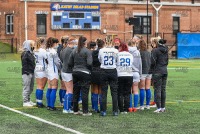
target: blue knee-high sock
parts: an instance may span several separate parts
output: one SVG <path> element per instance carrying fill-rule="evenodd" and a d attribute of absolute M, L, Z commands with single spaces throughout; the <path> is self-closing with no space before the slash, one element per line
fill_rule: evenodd
<path fill-rule="evenodd" d="M 52 89 L 48 88 L 46 93 L 47 105 L 49 108 L 50 106 L 50 95 L 52 91 Z"/>
<path fill-rule="evenodd" d="M 64 103 L 63 101 L 64 105 L 63 103 L 64 109 L 65 110 L 67 110 L 68 100 L 68 94 L 65 94 L 64 99 Z"/>
<path fill-rule="evenodd" d="M 145 89 L 140 89 L 140 106 L 143 106 L 144 104 L 145 93 Z"/>
<path fill-rule="evenodd" d="M 138 99 L 139 95 L 138 94 L 134 94 L 134 107 L 135 109 L 138 105 Z"/>
<path fill-rule="evenodd" d="M 73 99 L 73 95 L 74 94 L 70 93 L 68 95 L 68 106 L 67 104 L 68 108 L 67 106 L 68 109 L 66 110 L 70 110 L 71 108 L 72 103 Z"/>
<path fill-rule="evenodd" d="M 66 93 L 66 90 L 63 90 L 62 95 L 62 99 L 64 102 L 64 97 Z"/>
<path fill-rule="evenodd" d="M 63 103 L 63 96 L 62 98 L 63 89 L 60 89 L 59 91 L 59 95 L 60 103 Z"/>
<path fill-rule="evenodd" d="M 129 108 L 132 108 L 132 94 L 130 94 L 130 103 Z"/>
<path fill-rule="evenodd" d="M 93 94 L 93 98 L 94 108 L 95 111 L 98 111 L 98 94 Z"/>
<path fill-rule="evenodd" d="M 151 91 L 152 90 L 148 89 L 146 91 L 146 105 L 150 105 L 151 95 Z"/>
<path fill-rule="evenodd" d="M 94 109 L 94 93 L 91 93 L 91 97 L 92 109 Z"/>
<path fill-rule="evenodd" d="M 38 93 L 39 89 L 36 89 L 35 96 L 36 94 L 36 100 L 38 100 Z"/>
<path fill-rule="evenodd" d="M 154 89 L 154 102 L 156 102 L 156 93 Z"/>
<path fill-rule="evenodd" d="M 50 96 L 50 107 L 53 108 L 55 107 L 56 95 L 57 89 L 52 89 Z"/>
<path fill-rule="evenodd" d="M 42 104 L 43 96 L 43 90 L 39 90 L 38 88 L 38 96 L 37 103 L 38 105 L 42 105 L 43 103 Z"/>

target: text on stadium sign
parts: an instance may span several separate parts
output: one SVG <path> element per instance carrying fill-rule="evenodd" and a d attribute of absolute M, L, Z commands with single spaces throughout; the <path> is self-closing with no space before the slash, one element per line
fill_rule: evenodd
<path fill-rule="evenodd" d="M 51 3 L 51 10 L 53 11 L 57 11 L 61 10 L 66 11 L 99 11 L 100 9 L 100 5 L 98 4 L 73 4 L 57 3 Z"/>

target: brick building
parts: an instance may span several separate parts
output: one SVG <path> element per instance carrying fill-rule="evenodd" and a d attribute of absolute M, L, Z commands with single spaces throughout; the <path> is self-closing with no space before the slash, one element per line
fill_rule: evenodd
<path fill-rule="evenodd" d="M 93 40 L 97 38 L 114 37 L 116 36 L 125 41 L 129 40 L 133 34 L 141 34 L 146 41 L 147 33 L 147 24 L 149 29 L 148 38 L 158 35 L 168 40 L 168 44 L 172 46 L 175 42 L 177 32 L 200 32 L 200 0 L 154 0 L 148 1 L 148 17 L 147 16 L 147 0 L 73 0 L 0 0 L 0 39 L 4 39 L 17 38 L 18 47 L 20 47 L 22 43 L 25 39 L 31 39 L 35 40 L 36 38 L 41 36 L 46 37 L 55 37 L 59 39 L 62 35 L 76 36 L 85 35 L 89 40 Z M 125 19 L 130 17 L 139 18 L 134 23 L 135 27 L 125 22 Z M 90 6 L 80 10 L 85 4 Z M 176 50 L 175 46 L 170 50 Z M 78 7 L 72 9 L 73 6 Z M 96 4 L 98 7 L 92 5 Z M 149 22 L 147 23 L 147 17 Z"/>

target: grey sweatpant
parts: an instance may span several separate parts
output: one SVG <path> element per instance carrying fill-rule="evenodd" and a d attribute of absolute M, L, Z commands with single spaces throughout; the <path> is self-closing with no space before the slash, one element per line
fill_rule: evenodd
<path fill-rule="evenodd" d="M 156 99 L 155 97 L 157 107 L 158 109 L 161 108 L 165 108 L 166 94 L 166 90 L 167 76 L 169 75 L 165 74 L 153 74 L 153 80 L 155 93 L 156 95 L 155 94 Z"/>
<path fill-rule="evenodd" d="M 23 97 L 23 102 L 25 103 L 30 101 L 30 96 L 33 91 L 34 85 L 34 74 L 28 74 L 30 75 L 24 74 L 22 75 L 23 89 L 22 95 Z"/>

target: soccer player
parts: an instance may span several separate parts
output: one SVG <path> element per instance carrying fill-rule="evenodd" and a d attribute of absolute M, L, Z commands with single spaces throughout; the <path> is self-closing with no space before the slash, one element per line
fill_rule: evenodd
<path fill-rule="evenodd" d="M 48 62 L 47 70 L 48 80 L 48 89 L 46 94 L 47 104 L 47 109 L 52 111 L 57 110 L 55 107 L 56 95 L 58 84 L 59 75 L 58 75 L 61 63 L 57 53 L 58 41 L 58 39 L 50 37 L 49 37 L 46 43 L 47 58 Z"/>
<path fill-rule="evenodd" d="M 88 112 L 88 99 L 89 89 L 91 81 L 91 72 L 92 60 L 92 56 L 91 51 L 86 48 L 87 41 L 86 37 L 80 36 L 79 39 L 78 43 L 78 47 L 74 49 L 70 55 L 69 61 L 68 63 L 70 67 L 73 67 L 73 74 L 72 72 L 73 78 L 74 93 L 73 102 L 73 106 L 74 114 L 80 114 L 80 112 L 78 112 L 78 101 L 80 93 L 80 90 L 82 90 L 82 100 L 83 116 L 89 116 L 93 114 Z"/>
<path fill-rule="evenodd" d="M 95 44 L 97 44 L 98 48 L 92 52 L 93 63 L 92 64 L 92 74 L 91 72 L 92 80 L 91 89 L 92 95 L 91 93 L 92 101 L 92 108 L 95 112 L 99 113 L 98 103 L 99 101 L 101 106 L 101 99 L 99 95 L 101 94 L 100 75 L 101 75 L 100 68 L 101 63 L 100 63 L 98 58 L 99 50 L 104 47 L 105 42 L 103 40 L 99 39 L 98 38 Z M 94 46 L 93 44 L 92 46 Z"/>
<path fill-rule="evenodd" d="M 59 92 L 60 105 L 63 106 L 63 103 L 64 97 L 66 93 L 66 88 L 63 80 L 62 79 L 61 72 L 59 72 L 60 84 L 61 86 Z M 69 39 L 69 37 L 68 36 L 64 36 L 62 37 L 61 38 L 61 44 L 58 45 L 57 52 L 60 59 L 61 59 L 61 55 L 60 57 L 61 53 L 60 55 L 61 52 L 64 48 L 64 41 Z"/>
<path fill-rule="evenodd" d="M 64 97 L 64 104 L 63 113 L 73 113 L 72 105 L 73 97 L 73 85 L 72 72 L 72 68 L 68 66 L 69 58 L 70 55 L 73 50 L 73 48 L 75 44 L 76 43 L 74 38 L 67 39 L 67 37 L 64 41 L 64 49 L 61 51 L 60 58 L 63 64 L 62 67 L 61 73 L 62 79 L 64 82 L 66 89 L 66 93 Z"/>
<path fill-rule="evenodd" d="M 125 43 L 121 43 L 119 47 L 119 53 L 117 55 L 117 64 L 118 82 L 118 102 L 120 113 L 125 114 L 128 112 L 130 99 L 131 89 L 133 81 L 133 68 L 132 70 L 133 64 L 133 57 L 131 53 L 129 53 L 128 48 L 128 47 Z"/>
<path fill-rule="evenodd" d="M 133 40 L 132 40 L 128 43 L 129 47 L 129 51 L 133 56 L 133 62 L 134 60 L 133 67 L 133 77 L 132 92 L 134 95 L 134 107 L 132 107 L 132 94 L 130 94 L 130 101 L 129 112 L 135 112 L 137 111 L 138 101 L 138 84 L 140 81 L 140 76 L 142 73 L 142 65 L 140 53 L 137 49 L 137 44 L 135 43 L 137 43 L 133 37 Z"/>
<path fill-rule="evenodd" d="M 150 71 L 148 72 L 152 73 L 153 82 L 154 88 L 156 95 L 156 100 L 157 110 L 153 111 L 156 113 L 165 112 L 165 108 L 166 94 L 166 85 L 168 73 L 167 71 L 168 59 L 168 49 L 166 45 L 165 46 L 166 40 L 161 39 L 158 41 L 158 45 L 157 48 L 153 49 L 151 53 L 151 64 Z"/>
<path fill-rule="evenodd" d="M 36 94 L 36 98 L 37 106 L 38 108 L 42 108 L 45 107 L 42 102 L 43 98 L 43 91 L 47 82 L 47 72 L 46 74 L 47 59 L 46 50 L 42 48 L 43 44 L 44 46 L 45 40 L 44 38 L 38 38 L 36 41 L 36 48 L 34 52 L 35 57 L 36 59 L 35 76 L 37 85 Z"/>
<path fill-rule="evenodd" d="M 23 52 L 21 55 L 22 69 L 22 73 L 23 89 L 23 94 L 22 92 L 23 98 L 23 106 L 26 107 L 31 107 L 35 105 L 35 103 L 34 103 L 30 100 L 30 96 L 33 91 L 34 85 L 34 76 L 35 62 L 35 58 L 33 54 L 34 46 L 34 44 L 35 42 L 31 40 L 26 40 L 25 42 L 24 40 L 23 47 L 24 51 Z"/>
<path fill-rule="evenodd" d="M 102 116 L 106 116 L 107 104 L 107 95 L 108 85 L 110 85 L 112 99 L 112 103 L 113 109 L 112 108 L 113 114 L 114 116 L 118 116 L 118 97 L 117 93 L 118 87 L 118 80 L 116 67 L 116 63 L 118 50 L 114 48 L 114 46 L 110 43 L 105 47 L 99 50 L 98 58 L 101 64 L 100 69 L 101 67 L 101 76 L 100 74 L 101 80 L 101 87 L 102 85 L 101 94 L 102 101 L 101 104 L 100 115 Z"/>
<path fill-rule="evenodd" d="M 150 88 L 151 84 L 151 82 L 152 74 L 148 74 L 149 72 L 151 61 L 151 54 L 147 49 L 147 45 L 145 41 L 144 40 L 140 40 L 139 42 L 139 46 L 138 47 L 141 55 L 142 63 L 142 74 L 140 78 L 139 89 L 140 87 L 140 110 L 144 110 L 145 106 L 144 108 L 144 103 L 145 93 L 146 91 L 146 108 L 149 109 L 150 109 L 151 92 Z"/>

